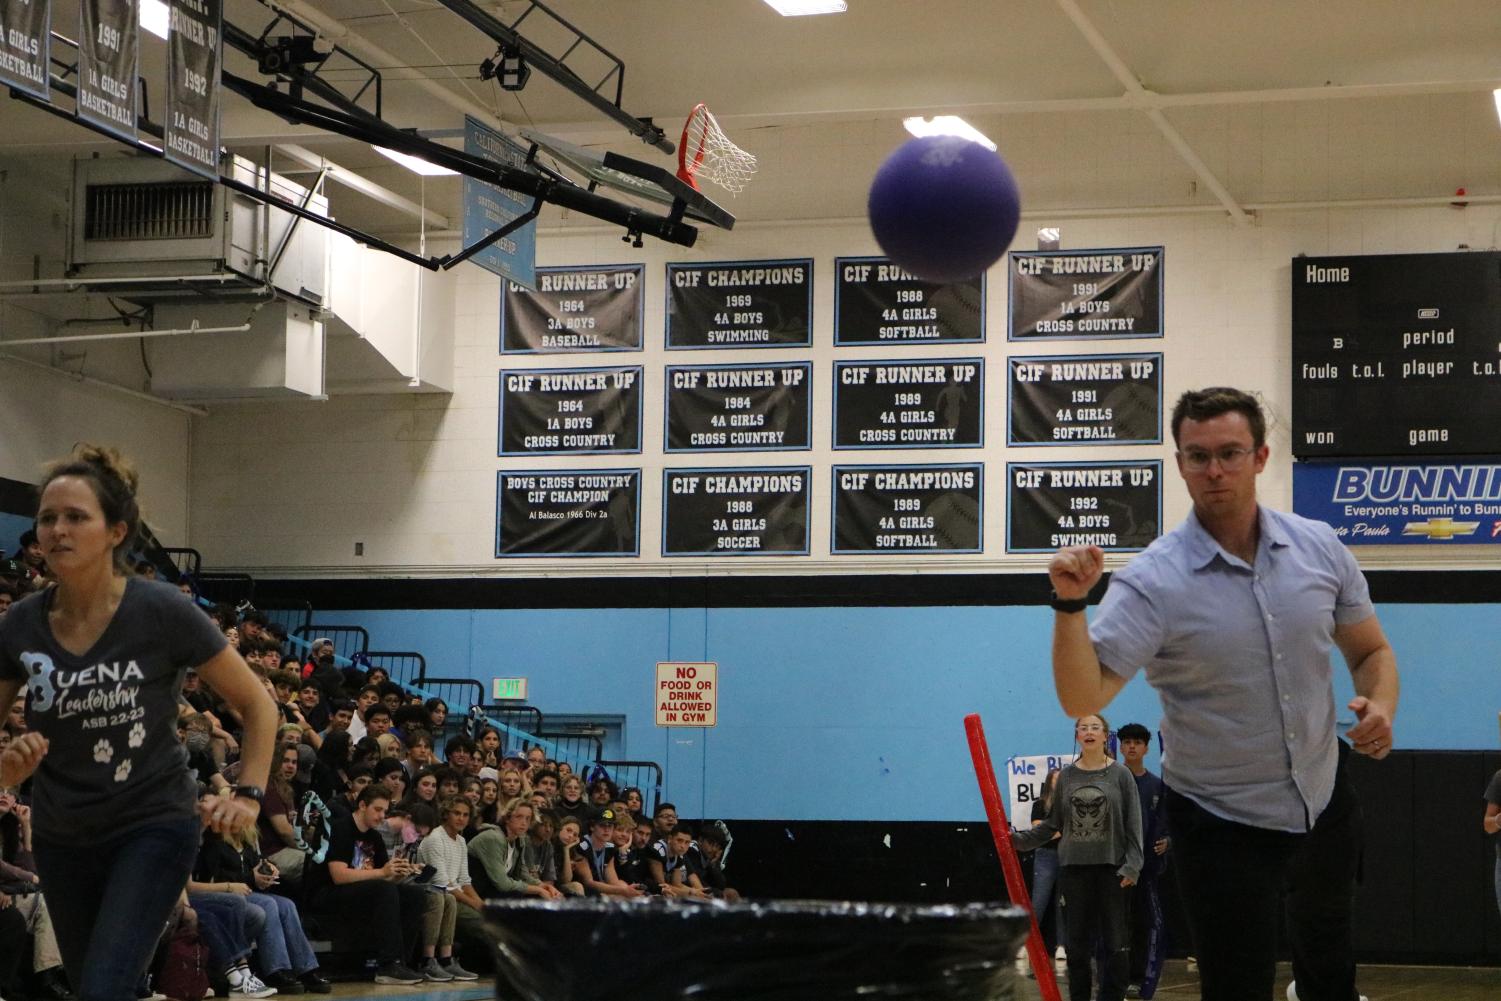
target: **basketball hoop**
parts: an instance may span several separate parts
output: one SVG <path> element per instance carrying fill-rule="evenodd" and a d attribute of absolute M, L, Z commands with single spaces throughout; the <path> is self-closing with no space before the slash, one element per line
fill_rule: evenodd
<path fill-rule="evenodd" d="M 693 110 L 684 125 L 678 150 L 678 176 L 698 190 L 697 177 L 704 177 L 736 195 L 749 183 L 757 168 L 756 157 L 735 145 L 727 136 L 706 106 L 700 102 Z"/>

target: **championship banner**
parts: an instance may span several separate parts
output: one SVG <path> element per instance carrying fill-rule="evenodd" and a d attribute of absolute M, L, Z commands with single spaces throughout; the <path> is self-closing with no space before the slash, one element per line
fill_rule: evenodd
<path fill-rule="evenodd" d="M 1501 465 L 1457 463 L 1320 463 L 1296 462 L 1293 467 L 1293 497 L 1295 513 L 1330 524 L 1345 545 L 1386 545 L 1413 544 L 1445 546 L 1501 543 Z"/>
<path fill-rule="evenodd" d="M 1148 354 L 1040 356 L 1015 356 L 1008 358 L 1008 444 L 1012 446 L 1157 444 L 1162 440 L 1162 353 Z"/>
<path fill-rule="evenodd" d="M 812 362 L 674 367 L 666 368 L 666 410 L 664 438 L 666 452 L 799 450 L 811 448 L 811 424 Z"/>
<path fill-rule="evenodd" d="M 501 354 L 631 351 L 642 350 L 643 302 L 641 291 L 644 265 L 621 265 L 545 268 L 535 269 L 535 291 L 507 281 L 502 294 L 501 331 Z"/>
<path fill-rule="evenodd" d="M 981 447 L 984 442 L 984 358 L 971 358 L 912 361 L 865 361 L 835 362 L 834 449 L 884 448 L 938 448 Z"/>
<path fill-rule="evenodd" d="M 1011 251 L 1009 255 L 1009 295 L 1008 340 L 1150 337 L 1163 337 L 1162 247 L 1129 248 L 1073 251 Z"/>
<path fill-rule="evenodd" d="M 668 299 L 666 321 L 668 349 L 811 346 L 811 332 L 813 263 L 811 259 L 667 265 Z"/>
<path fill-rule="evenodd" d="M 0 0 L 0 83 L 45 100 L 49 100 L 50 20 L 50 0 Z"/>
<path fill-rule="evenodd" d="M 936 553 L 978 553 L 983 551 L 983 464 L 953 465 L 833 466 L 833 507 L 831 554 Z"/>
<path fill-rule="evenodd" d="M 128 0 L 81 0 L 78 48 L 76 115 L 132 143 L 137 142 L 137 95 L 136 84 L 139 34 L 137 4 Z"/>
<path fill-rule="evenodd" d="M 466 176 L 463 180 L 463 244 L 469 247 L 531 210 L 533 200 L 518 193 Z M 535 219 L 475 254 L 469 260 L 506 280 L 528 288 L 536 287 L 535 267 L 536 223 Z M 464 152 L 506 166 L 529 170 L 527 150 L 493 129 L 466 115 Z"/>
<path fill-rule="evenodd" d="M 1008 464 L 1007 553 L 1043 553 L 1071 546 L 1097 546 L 1109 552 L 1133 552 L 1146 548 L 1161 532 L 1161 461 Z"/>
<path fill-rule="evenodd" d="M 639 555 L 639 508 L 641 472 L 638 468 L 613 470 L 498 472 L 497 481 L 496 557 L 598 557 Z"/>
<path fill-rule="evenodd" d="M 761 468 L 752 466 L 711 469 L 669 469 L 664 471 L 662 554 L 668 556 L 804 555 L 809 552 L 809 516 L 811 488 L 811 467 Z"/>
<path fill-rule="evenodd" d="M 171 0 L 168 40 L 168 81 L 166 91 L 166 118 L 163 151 L 167 159 L 189 170 L 215 180 L 219 179 L 221 66 L 222 58 L 222 0 Z"/>
<path fill-rule="evenodd" d="M 504 370 L 500 371 L 499 455 L 600 454 L 636 453 L 642 451 L 642 369 L 638 367 L 564 370 Z"/>
<path fill-rule="evenodd" d="M 913 343 L 984 343 L 985 274 L 962 282 L 942 284 L 924 281 L 882 257 L 852 257 L 835 259 L 836 277 L 834 331 L 835 346 Z"/>

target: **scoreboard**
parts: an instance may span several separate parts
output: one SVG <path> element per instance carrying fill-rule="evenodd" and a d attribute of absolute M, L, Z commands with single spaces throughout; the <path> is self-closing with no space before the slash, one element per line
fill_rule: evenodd
<path fill-rule="evenodd" d="M 1299 458 L 1374 456 L 1501 455 L 1501 252 L 1294 258 L 1292 264 L 1292 453 Z"/>

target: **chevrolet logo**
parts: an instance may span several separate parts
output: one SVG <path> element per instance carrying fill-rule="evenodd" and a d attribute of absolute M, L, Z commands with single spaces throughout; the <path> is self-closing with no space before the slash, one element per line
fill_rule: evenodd
<path fill-rule="evenodd" d="M 1473 534 L 1478 528 L 1480 523 L 1473 521 L 1455 521 L 1446 517 L 1435 517 L 1423 522 L 1408 522 L 1403 529 L 1403 535 L 1415 535 L 1428 536 L 1431 540 L 1446 541 L 1451 540 L 1457 536 L 1467 536 Z"/>

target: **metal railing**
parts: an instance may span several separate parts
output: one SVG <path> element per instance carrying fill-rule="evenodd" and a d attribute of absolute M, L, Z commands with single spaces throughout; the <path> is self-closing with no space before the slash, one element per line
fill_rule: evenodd
<path fill-rule="evenodd" d="M 328 638 L 334 643 L 335 656 L 350 660 L 357 654 L 364 654 L 369 648 L 369 632 L 362 627 L 338 625 L 321 624 L 310 622 L 294 630 L 292 634 L 307 642 L 320 638 Z"/>
<path fill-rule="evenodd" d="M 649 761 L 623 760 L 599 760 L 598 764 L 606 770 L 610 777 L 620 789 L 634 787 L 642 790 L 644 803 L 653 814 L 662 799 L 663 770 L 659 764 Z"/>

